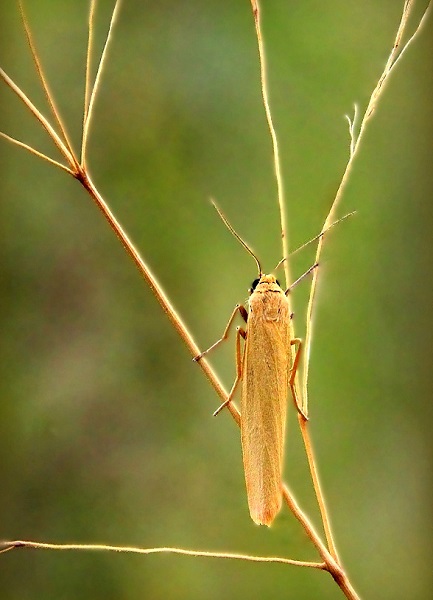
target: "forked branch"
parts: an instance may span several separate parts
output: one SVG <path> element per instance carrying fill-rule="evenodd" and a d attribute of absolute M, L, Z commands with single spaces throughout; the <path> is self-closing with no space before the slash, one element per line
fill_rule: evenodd
<path fill-rule="evenodd" d="M 335 219 L 335 214 L 342 197 L 367 124 L 377 106 L 386 82 L 395 66 L 404 53 L 415 38 L 426 20 L 430 7 L 430 0 L 415 30 L 401 50 L 401 44 L 414 3 L 413 0 L 405 0 L 400 23 L 395 38 L 394 43 L 383 72 L 371 94 L 367 107 L 362 118 L 358 134 L 356 131 L 358 119 L 358 108 L 356 104 L 353 119 L 347 116 L 350 140 L 349 157 L 334 199 L 323 225 L 322 231 L 326 230 Z M 318 501 L 329 549 L 333 556 L 337 557 L 324 497 L 322 493 L 316 466 L 307 422 L 298 416 L 312 478 Z M 304 403 L 304 409 L 308 415 L 308 384 L 310 352 L 311 348 L 313 314 L 318 278 L 320 269 L 316 269 L 313 273 L 306 318 L 306 335 L 304 345 L 304 368 L 302 378 L 303 387 L 301 396 Z M 325 236 L 321 236 L 318 241 L 315 259 L 315 263 L 320 263 Z"/>
<path fill-rule="evenodd" d="M 89 39 L 87 56 L 86 75 L 86 84 L 85 101 L 83 115 L 83 128 L 81 154 L 81 165 L 84 170 L 86 166 L 86 155 L 88 138 L 92 115 L 95 101 L 99 87 L 103 70 L 112 33 L 113 28 L 118 14 L 120 4 L 120 0 L 116 0 L 112 14 L 107 35 L 100 60 L 98 66 L 93 88 L 89 95 L 90 60 L 90 56 L 92 51 L 93 29 L 93 22 L 96 0 L 91 0 L 91 8 L 89 16 Z"/>
<path fill-rule="evenodd" d="M 1 70 L 0 74 L 9 86 L 25 104 L 29 110 L 43 126 L 67 162 L 68 167 L 39 152 L 35 149 L 4 134 L 5 138 L 17 144 L 54 165 L 67 171 L 81 183 L 99 208 L 120 241 L 150 287 L 164 311 L 187 346 L 192 356 L 199 354 L 199 348 L 149 268 L 139 254 L 91 180 L 83 159 L 84 152 L 80 163 L 71 146 L 65 140 L 65 129 L 57 111 L 52 109 L 61 134 L 58 134 L 55 129 L 33 104 L 23 91 Z M 322 542 L 307 518 L 300 509 L 289 491 L 284 489 L 284 498 L 294 515 L 298 519 L 323 559 L 323 563 L 305 563 L 284 558 L 279 561 L 305 566 L 313 566 L 329 571 L 336 581 L 345 581 L 341 569 Z M 206 360 L 202 359 L 199 365 L 223 402 L 227 399 L 227 393 L 215 373 Z M 92 93 L 86 92 L 85 107 L 83 112 L 87 115 L 84 120 L 82 147 L 85 151 L 91 112 L 95 97 L 96 83 Z M 240 414 L 231 402 L 228 408 L 236 423 L 240 426 Z M 45 81 L 39 59 L 35 59 L 42 83 L 47 94 L 51 95 Z M 98 82 L 102 71 L 102 62 L 106 54 L 107 42 L 106 42 L 97 73 Z M 110 33 L 114 22 L 117 4 L 111 20 Z M 24 546 L 23 542 L 8 547 Z M 50 106 L 55 108 L 55 103 L 51 99 Z M 357 598 L 352 593 L 348 598 Z M 155 552 L 167 550 L 151 549 Z M 31 39 L 27 26 L 29 43 Z M 36 55 L 32 41 L 32 51 Z M 236 555 L 224 555 L 228 558 Z M 264 563 L 268 561 L 267 557 L 263 559 Z M 214 554 L 215 558 L 223 555 Z M 86 64 L 91 65 L 88 58 Z M 74 549 L 80 549 L 78 544 Z M 113 548 L 103 546 L 108 550 Z"/>
<path fill-rule="evenodd" d="M 28 22 L 24 10 L 23 5 L 21 0 L 19 0 L 19 6 L 21 17 L 24 27 L 28 43 L 39 79 L 40 79 L 44 93 L 55 120 L 60 131 L 60 135 L 64 142 L 66 147 L 68 150 L 70 158 L 74 159 L 74 152 L 65 127 L 60 117 L 60 114 L 56 105 L 53 95 L 50 90 L 42 68 L 40 62 L 36 49 Z"/>
<path fill-rule="evenodd" d="M 323 225 L 322 230 L 326 229 L 335 218 L 335 214 L 340 203 L 363 138 L 366 127 L 376 108 L 384 90 L 386 83 L 395 67 L 416 37 L 427 19 L 431 6 L 431 0 L 428 3 L 414 31 L 405 44 L 401 47 L 402 42 L 414 4 L 414 0 L 405 0 L 400 21 L 392 48 L 383 71 L 379 78 L 377 83 L 372 92 L 367 106 L 361 120 L 358 133 L 355 131 L 358 118 L 358 111 L 356 106 L 353 120 L 346 116 L 349 122 L 350 146 L 349 157 L 335 196 Z M 316 270 L 313 275 L 307 310 L 307 327 L 305 341 L 305 346 L 303 379 L 303 392 L 302 396 L 307 407 L 308 399 L 309 358 L 310 354 L 312 333 L 312 317 L 317 288 L 319 270 Z M 320 262 L 325 237 L 318 240 L 315 262 Z"/>

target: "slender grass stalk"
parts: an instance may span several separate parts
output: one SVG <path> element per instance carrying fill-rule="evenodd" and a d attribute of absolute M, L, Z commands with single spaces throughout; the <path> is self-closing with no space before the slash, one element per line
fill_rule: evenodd
<path fill-rule="evenodd" d="M 33 39 L 32 34 L 24 10 L 22 0 L 19 0 L 19 8 L 21 17 L 24 27 L 28 43 L 36 69 L 37 74 L 41 82 L 44 93 L 55 120 L 60 131 L 60 136 L 63 140 L 68 150 L 71 157 L 74 158 L 74 153 L 73 148 L 65 127 L 60 116 L 60 114 L 48 85 L 46 78 L 43 72 Z"/>
<path fill-rule="evenodd" d="M 93 87 L 88 101 L 87 110 L 85 105 L 84 112 L 84 117 L 81 152 L 81 165 L 84 169 L 86 166 L 86 155 L 88 138 L 91 121 L 93 114 L 94 105 L 99 87 L 104 65 L 105 63 L 113 29 L 119 10 L 120 4 L 120 0 L 116 0 L 112 13 L 108 31 L 99 63 Z M 91 52 L 92 42 L 91 34 L 92 28 L 92 24 L 94 9 L 90 11 L 89 34 L 89 39 L 88 48 Z M 86 82 L 89 76 L 87 73 L 86 78 Z M 87 68 L 90 68 L 90 61 L 89 63 Z M 87 90 L 85 102 L 87 101 Z"/>
<path fill-rule="evenodd" d="M 117 546 L 101 544 L 61 544 L 45 543 L 30 541 L 17 540 L 9 542 L 0 542 L 0 553 L 20 548 L 26 548 L 46 550 L 59 550 L 68 551 L 72 550 L 85 551 L 108 551 L 122 553 L 142 554 L 142 555 L 167 553 L 198 557 L 238 560 L 262 563 L 277 563 L 301 567 L 313 568 L 321 570 L 327 569 L 325 563 L 292 560 L 281 557 L 267 557 L 244 554 L 190 550 L 182 548 L 168 547 L 144 548 L 133 546 Z"/>
<path fill-rule="evenodd" d="M 282 242 L 282 254 L 285 259 L 284 266 L 286 282 L 286 289 L 290 284 L 289 256 L 286 214 L 286 203 L 284 195 L 282 172 L 281 168 L 277 135 L 273 122 L 269 99 L 265 53 L 261 28 L 261 14 L 259 0 L 251 0 L 257 38 L 260 69 L 260 76 L 263 104 L 272 141 L 275 171 L 277 184 L 277 190 Z M 334 559 L 338 562 L 338 557 L 324 498 L 319 479 L 309 431 L 308 422 L 303 416 L 308 414 L 308 407 L 301 394 L 302 389 L 299 383 L 299 373 L 295 374 L 295 388 L 297 395 L 301 400 L 303 415 L 298 415 L 299 424 L 306 451 L 310 473 L 321 516 L 324 530 L 329 550 Z M 323 231 L 328 227 L 323 227 Z"/>
<path fill-rule="evenodd" d="M 383 72 L 374 88 L 361 122 L 358 135 L 356 135 L 356 128 L 358 117 L 358 108 L 356 104 L 353 119 L 346 116 L 349 124 L 350 145 L 349 150 L 349 157 L 335 197 L 322 227 L 322 231 L 326 230 L 335 219 L 337 208 L 340 202 L 362 139 L 367 123 L 373 114 L 384 88 L 385 83 L 398 61 L 419 32 L 427 17 L 430 7 L 430 1 L 427 6 L 414 32 L 400 52 L 400 45 L 414 4 L 413 0 L 406 0 L 404 5 L 400 22 L 392 48 Z M 338 557 L 332 533 L 324 496 L 322 492 L 307 421 L 300 414 L 298 418 L 315 491 L 318 502 L 329 550 L 334 558 Z M 304 403 L 303 409 L 308 415 L 308 382 L 314 305 L 320 268 L 314 271 L 311 285 L 306 318 L 306 330 L 304 362 L 302 399 Z M 318 241 L 315 259 L 315 263 L 320 264 L 325 236 L 321 236 Z"/>
<path fill-rule="evenodd" d="M 360 124 L 358 134 L 356 132 L 356 125 L 358 118 L 358 110 L 356 106 L 353 120 L 347 117 L 349 122 L 349 131 L 350 139 L 349 156 L 335 196 L 323 225 L 322 230 L 326 229 L 335 219 L 335 215 L 344 193 L 353 165 L 358 153 L 367 125 L 374 113 L 390 75 L 399 61 L 422 28 L 430 11 L 432 1 L 429 1 L 414 31 L 401 49 L 401 45 L 414 4 L 414 0 L 405 0 L 400 21 L 392 48 L 383 71 L 379 78 L 377 83 L 372 92 Z M 308 384 L 312 330 L 314 304 L 317 290 L 317 285 L 320 269 L 316 269 L 313 274 L 307 310 L 304 363 L 303 378 L 302 376 L 303 388 L 302 397 L 305 403 L 305 409 L 308 410 Z M 325 237 L 319 239 L 316 252 L 315 262 L 320 263 Z"/>
<path fill-rule="evenodd" d="M 0 76 L 3 80 L 20 99 L 24 103 L 27 108 L 40 123 L 44 128 L 60 152 L 69 164 L 72 170 L 76 171 L 76 162 L 74 156 L 66 146 L 48 120 L 35 106 L 17 84 L 8 76 L 4 70 L 0 67 Z M 11 136 L 8 136 L 10 141 Z M 14 141 L 18 143 L 15 139 Z"/>
<path fill-rule="evenodd" d="M 61 163 L 49 157 L 31 146 L 12 137 L 0 131 L 0 136 L 10 142 L 24 149 L 47 162 L 63 170 L 69 174 L 74 175 L 73 171 Z"/>
<path fill-rule="evenodd" d="M 85 75 L 85 86 L 84 101 L 83 118 L 82 141 L 84 137 L 84 131 L 87 119 L 89 107 L 91 91 L 92 89 L 91 83 L 92 61 L 92 57 L 94 33 L 94 22 L 97 0 L 90 0 L 90 7 L 88 21 L 88 39 L 86 56 Z M 81 158 L 83 154 L 83 149 L 81 149 Z M 84 164 L 82 158 L 82 164 Z"/>
<path fill-rule="evenodd" d="M 252 9 L 254 18 L 258 48 L 262 99 L 268 127 L 272 142 L 274 166 L 277 188 L 277 196 L 280 219 L 280 226 L 282 245 L 282 257 L 288 257 L 289 253 L 289 248 L 287 224 L 286 207 L 283 179 L 280 160 L 278 140 L 272 117 L 269 99 L 267 70 L 264 45 L 261 27 L 261 10 L 258 0 L 251 0 Z M 285 259 L 284 263 L 285 283 L 285 287 L 288 288 L 291 282 L 289 261 Z"/>

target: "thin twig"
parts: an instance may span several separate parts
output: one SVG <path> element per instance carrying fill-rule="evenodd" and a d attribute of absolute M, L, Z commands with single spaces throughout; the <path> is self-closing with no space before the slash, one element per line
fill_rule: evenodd
<path fill-rule="evenodd" d="M 374 111 L 388 76 L 398 60 L 419 31 L 426 18 L 430 4 L 426 9 L 414 33 L 398 55 L 398 51 L 411 10 L 412 0 L 407 0 L 404 5 L 402 15 L 393 46 L 382 74 L 373 91 L 361 122 L 358 135 L 356 133 L 357 111 L 356 105 L 353 121 L 349 117 L 350 147 L 349 158 L 335 197 L 323 226 L 322 230 L 326 229 L 335 218 L 335 213 L 343 193 L 367 123 Z M 309 423 L 300 418 L 301 430 L 315 488 L 329 549 L 333 556 L 338 557 L 333 539 L 324 499 L 323 494 L 320 493 L 320 484 L 314 459 L 309 431 Z M 317 289 L 317 282 L 319 269 L 315 269 L 313 276 L 307 310 L 307 326 L 306 330 L 302 397 L 305 404 L 304 410 L 308 410 L 308 385 L 309 363 L 312 333 L 312 318 L 314 302 Z M 319 264 L 324 241 L 324 236 L 319 239 L 316 253 L 315 262 Z"/>
<path fill-rule="evenodd" d="M 0 70 L 0 76 L 13 92 L 18 96 L 28 109 L 42 125 L 61 153 L 70 165 L 72 170 L 75 170 L 76 162 L 73 156 L 58 135 L 52 126 L 46 118 L 35 106 L 21 89 L 6 73 L 1 67 Z"/>
<path fill-rule="evenodd" d="M 132 546 L 119 546 L 100 544 L 56 544 L 17 540 L 9 542 L 2 542 L 0 545 L 0 553 L 9 551 L 14 549 L 25 548 L 49 550 L 77 551 L 108 551 L 120 553 L 130 553 L 146 555 L 161 553 L 167 553 L 198 557 L 225 559 L 232 559 L 252 562 L 265 563 L 277 563 L 301 567 L 315 568 L 321 570 L 326 570 L 326 563 L 322 563 L 303 561 L 299 561 L 278 557 L 268 557 L 230 553 L 189 550 L 181 548 L 169 547 L 144 548 Z"/>
<path fill-rule="evenodd" d="M 91 181 L 88 175 L 83 174 L 82 183 L 99 208 L 146 281 L 155 295 L 167 316 L 187 346 L 192 356 L 197 356 L 200 351 L 192 336 L 171 304 L 154 276 L 137 251 L 105 202 Z M 310 522 L 300 509 L 286 487 L 284 495 L 285 500 L 294 515 L 304 528 L 308 536 L 316 547 L 327 565 L 327 569 L 332 573 L 341 571 L 334 559 L 323 544 Z M 227 401 L 228 395 L 208 362 L 202 358 L 198 363 L 211 383 L 223 402 Z M 232 401 L 227 407 L 235 421 L 240 427 L 240 415 Z"/>
<path fill-rule="evenodd" d="M 298 419 L 308 462 L 313 485 L 318 504 L 327 543 L 330 552 L 334 559 L 339 563 L 339 559 L 330 523 L 330 518 L 326 506 L 325 498 L 321 486 L 311 439 L 309 431 L 308 422 L 304 417 L 304 416 L 298 413 Z"/>
<path fill-rule="evenodd" d="M 288 257 L 288 239 L 286 233 L 286 210 L 282 177 L 281 171 L 277 137 L 272 118 L 268 96 L 267 73 L 264 49 L 261 31 L 260 9 L 258 0 L 251 0 L 255 23 L 258 44 L 262 94 L 264 107 L 273 145 L 275 171 L 276 175 L 278 192 L 278 199 L 280 214 L 283 250 L 283 257 Z M 338 562 L 337 554 L 331 530 L 329 518 L 326 511 L 326 505 L 320 485 L 314 460 L 311 443 L 305 427 L 301 426 L 301 430 L 307 454 L 308 460 L 313 486 L 319 507 L 329 550 L 334 559 Z M 288 288 L 290 282 L 289 261 L 284 259 L 286 283 Z M 295 389 L 299 391 L 299 375 L 295 374 Z M 307 415 L 307 406 L 301 395 L 301 402 L 305 411 L 304 415 Z M 300 415 L 299 420 L 300 424 L 306 422 Z M 328 228 L 323 227 L 322 231 Z"/>
<path fill-rule="evenodd" d="M 266 116 L 267 123 L 271 137 L 273 150 L 274 166 L 277 185 L 277 191 L 280 220 L 280 225 L 282 244 L 282 256 L 287 257 L 289 253 L 289 249 L 286 214 L 286 205 L 284 195 L 284 188 L 280 162 L 278 141 L 272 117 L 269 100 L 266 61 L 265 52 L 261 30 L 261 12 L 258 0 L 251 0 L 252 7 L 254 18 L 258 48 L 260 72 L 260 77 L 262 98 Z M 289 266 L 289 262 L 284 260 L 285 286 L 287 289 L 291 282 Z"/>
<path fill-rule="evenodd" d="M 44 154 L 31 146 L 12 137 L 0 131 L 0 136 L 12 143 L 24 149 L 42 159 L 59 168 L 65 171 L 69 174 L 75 176 L 74 172 L 66 166 Z"/>
<path fill-rule="evenodd" d="M 87 119 L 91 90 L 91 75 L 92 53 L 93 48 L 94 26 L 94 18 L 96 10 L 96 0 L 90 0 L 90 6 L 88 22 L 88 40 L 86 56 L 85 77 L 84 109 L 83 110 L 83 133 L 84 131 L 85 123 Z M 82 161 L 83 168 L 85 165 Z M 81 156 L 82 154 L 82 148 L 81 150 Z"/>
<path fill-rule="evenodd" d="M 368 104 L 361 121 L 358 135 L 353 131 L 353 138 L 355 142 L 350 148 L 349 156 L 339 185 L 336 194 L 322 228 L 324 229 L 335 219 L 334 215 L 340 202 L 355 159 L 359 150 L 366 126 L 376 107 L 383 91 L 384 85 L 397 62 L 417 35 L 425 22 L 432 2 L 429 2 L 414 32 L 399 53 L 400 46 L 408 21 L 414 0 L 406 0 L 403 9 L 401 18 L 392 49 L 390 53 L 384 69 L 370 97 Z M 307 322 L 304 349 L 303 390 L 302 396 L 303 400 L 308 408 L 308 392 L 309 360 L 311 347 L 313 315 L 313 310 L 317 289 L 317 283 L 320 269 L 316 269 L 313 274 L 307 310 Z M 319 239 L 316 253 L 315 262 L 320 262 L 325 237 Z"/>
<path fill-rule="evenodd" d="M 417 35 L 424 25 L 428 17 L 431 10 L 431 0 L 429 2 L 416 28 L 414 32 L 410 37 L 398 55 L 395 59 L 392 65 L 390 70 L 394 69 L 394 68 L 400 60 L 414 40 L 417 36 Z"/>
<path fill-rule="evenodd" d="M 54 117 L 57 123 L 66 146 L 68 149 L 71 156 L 74 156 L 73 148 L 62 120 L 58 109 L 54 100 L 54 96 L 49 88 L 48 83 L 45 76 L 37 53 L 33 38 L 23 6 L 22 0 L 19 0 L 19 8 L 27 39 L 37 73 L 41 82 L 44 93 Z"/>
<path fill-rule="evenodd" d="M 90 195 L 117 237 L 136 266 L 158 301 L 164 312 L 186 345 L 191 355 L 194 357 L 200 354 L 200 350 L 186 326 L 170 302 L 164 291 L 149 267 L 142 258 L 137 250 L 94 185 L 87 173 L 82 172 L 78 178 L 86 190 Z M 201 359 L 198 363 L 220 398 L 224 401 L 227 399 L 228 395 L 220 381 L 206 359 Z M 233 403 L 229 403 L 228 408 L 236 423 L 240 426 L 240 415 Z"/>
<path fill-rule="evenodd" d="M 352 586 L 346 574 L 342 568 L 329 553 L 327 549 L 321 541 L 318 545 L 317 542 L 318 536 L 314 528 L 308 520 L 304 524 L 303 519 L 307 519 L 300 510 L 293 496 L 286 485 L 283 485 L 283 497 L 289 508 L 295 516 L 299 513 L 298 518 L 311 541 L 315 544 L 321 556 L 326 564 L 326 569 L 331 575 L 347 598 L 350 600 L 361 600 Z"/>
<path fill-rule="evenodd" d="M 84 121 L 82 138 L 81 159 L 81 163 L 84 167 L 86 164 L 86 158 L 87 144 L 91 120 L 92 118 L 94 105 L 99 87 L 107 53 L 112 32 L 119 10 L 120 0 L 116 0 L 113 10 L 106 38 L 97 71 L 94 84 L 89 101 L 88 110 Z"/>
<path fill-rule="evenodd" d="M 349 115 L 345 115 L 349 125 L 350 147 L 350 156 L 352 156 L 355 148 L 356 142 L 356 132 L 358 112 L 358 107 L 355 102 L 354 109 L 354 115 L 352 119 Z"/>

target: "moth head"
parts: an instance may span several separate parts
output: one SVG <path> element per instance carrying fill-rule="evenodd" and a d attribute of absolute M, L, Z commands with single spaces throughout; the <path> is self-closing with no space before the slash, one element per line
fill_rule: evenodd
<path fill-rule="evenodd" d="M 257 278 L 253 281 L 250 289 L 249 290 L 250 295 L 254 292 L 259 283 L 266 281 L 266 283 L 271 283 L 269 282 L 275 281 L 278 286 L 281 287 L 279 280 L 275 278 L 271 275 L 266 275 L 261 273 L 259 278 Z"/>

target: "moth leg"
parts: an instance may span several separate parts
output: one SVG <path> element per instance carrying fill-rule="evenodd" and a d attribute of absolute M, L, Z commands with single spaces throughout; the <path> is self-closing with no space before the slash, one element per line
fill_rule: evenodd
<path fill-rule="evenodd" d="M 237 304 L 234 309 L 231 315 L 224 331 L 220 339 L 218 340 L 206 350 L 201 353 L 192 359 L 197 363 L 203 356 L 207 354 L 212 350 L 216 348 L 219 344 L 227 339 L 230 328 L 238 311 L 240 313 L 245 322 L 247 322 L 248 314 L 244 306 Z"/>
<path fill-rule="evenodd" d="M 242 358 L 240 338 L 246 339 L 246 331 L 239 327 L 238 326 L 236 336 L 236 377 L 227 399 L 227 400 L 222 403 L 213 414 L 213 416 L 217 416 L 221 411 L 224 408 L 231 402 L 234 395 L 236 391 L 238 385 L 241 380 L 242 376 Z"/>
<path fill-rule="evenodd" d="M 295 379 L 299 363 L 301 352 L 302 346 L 302 342 L 300 338 L 295 338 L 290 341 L 290 345 L 297 345 L 295 357 L 289 373 L 289 384 L 297 411 L 300 413 L 305 420 L 309 420 L 307 416 L 304 412 L 299 399 L 298 396 L 295 384 Z"/>

